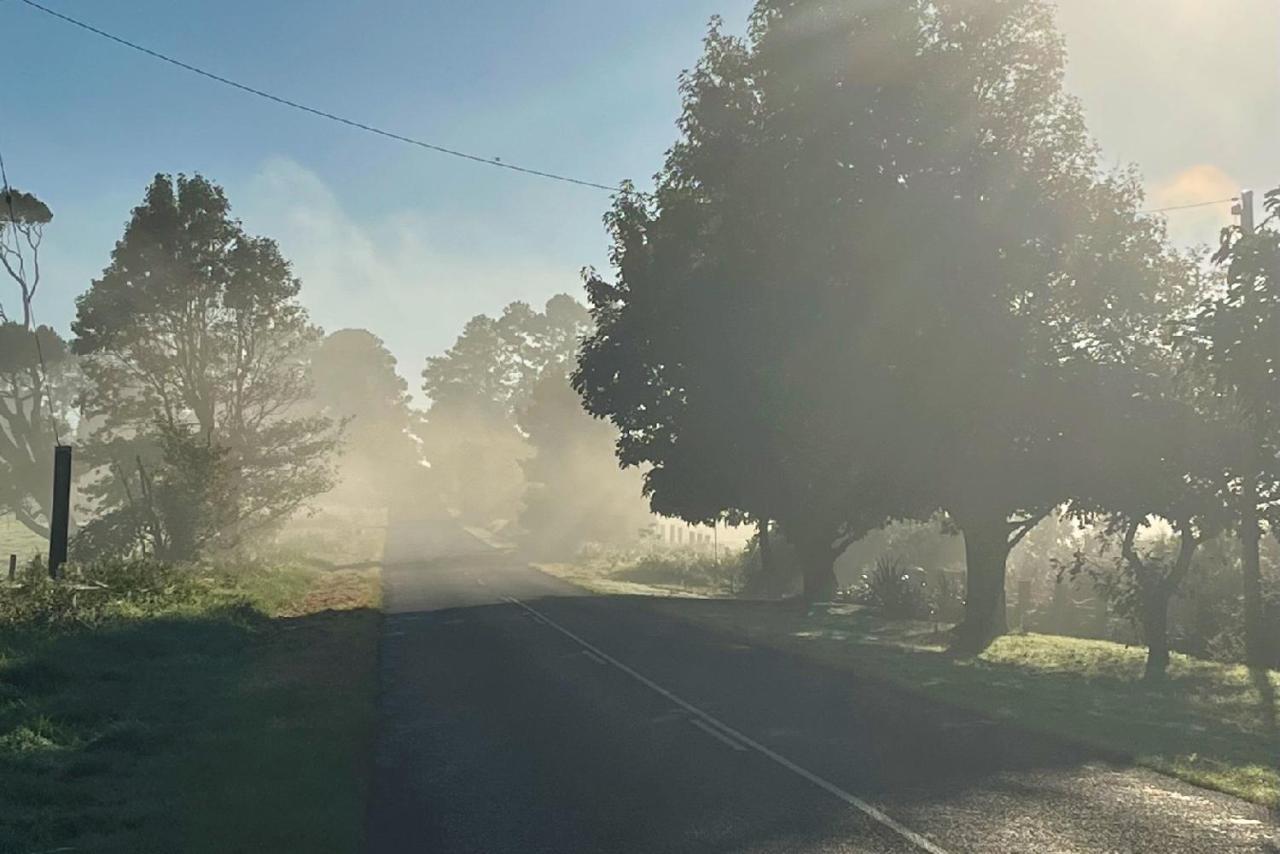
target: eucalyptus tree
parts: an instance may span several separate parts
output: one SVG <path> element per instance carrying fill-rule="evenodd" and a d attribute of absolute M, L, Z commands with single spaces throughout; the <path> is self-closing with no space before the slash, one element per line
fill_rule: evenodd
<path fill-rule="evenodd" d="M 5 306 L 12 308 L 16 300 L 0 296 L 0 512 L 11 515 L 36 535 L 48 537 L 52 495 L 50 483 L 54 447 L 59 433 L 70 433 L 69 420 L 78 383 L 74 361 L 64 340 L 51 327 L 36 325 L 33 306 L 42 280 L 41 252 L 45 228 L 54 218 L 49 206 L 33 195 L 7 186 L 0 193 L 0 268 L 16 290 L 17 310 L 11 317 Z"/>

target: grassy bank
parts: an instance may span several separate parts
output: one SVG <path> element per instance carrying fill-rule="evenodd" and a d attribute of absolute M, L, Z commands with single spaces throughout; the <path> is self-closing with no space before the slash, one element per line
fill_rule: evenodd
<path fill-rule="evenodd" d="M 0 851 L 155 852 L 350 852 L 360 849 L 374 713 L 378 583 L 376 571 L 323 573 L 294 568 L 256 571 L 209 579 L 196 594 L 111 610 L 87 623 L 0 623 Z"/>
<path fill-rule="evenodd" d="M 961 659 L 946 655 L 933 624 L 888 622 L 854 606 L 827 606 L 806 614 L 791 603 L 663 600 L 654 604 L 660 611 L 743 641 L 801 653 L 853 672 L 890 682 L 913 693 L 974 710 L 997 720 L 1009 720 L 1033 730 L 1050 732 L 1133 758 L 1136 762 L 1195 784 L 1227 792 L 1267 806 L 1280 807 L 1280 739 L 1277 735 L 1276 700 L 1280 674 L 1174 656 L 1167 680 L 1156 687 L 1142 681 L 1145 649 L 1105 642 L 1031 634 L 1004 637 L 979 658 Z"/>
<path fill-rule="evenodd" d="M 709 598 L 731 595 L 740 585 L 740 563 L 736 557 L 716 560 L 710 554 L 661 549 L 637 549 L 633 550 L 606 550 L 580 556 L 572 562 L 534 564 L 542 571 L 603 595 L 630 595 Z"/>

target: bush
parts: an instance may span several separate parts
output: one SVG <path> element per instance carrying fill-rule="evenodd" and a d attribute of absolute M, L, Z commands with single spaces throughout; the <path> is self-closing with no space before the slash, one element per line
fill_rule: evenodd
<path fill-rule="evenodd" d="M 112 617 L 132 616 L 187 605 L 208 595 L 209 585 L 198 575 L 149 558 L 114 558 L 78 564 L 67 563 L 59 580 L 50 579 L 43 559 L 38 557 L 27 564 L 20 586 L 5 589 L 0 595 L 0 621 L 40 625 L 54 625 L 72 623 L 93 624 Z"/>
<path fill-rule="evenodd" d="M 855 592 L 855 601 L 879 611 L 886 617 L 898 619 L 923 618 L 930 615 L 927 581 L 923 570 L 917 567 L 908 567 L 902 559 L 894 555 L 880 555 L 872 570 L 863 574 L 860 587 Z"/>

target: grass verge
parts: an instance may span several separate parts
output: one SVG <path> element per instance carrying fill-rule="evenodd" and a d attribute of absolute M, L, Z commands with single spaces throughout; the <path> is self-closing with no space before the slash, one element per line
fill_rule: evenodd
<path fill-rule="evenodd" d="M 835 666 L 895 684 L 910 692 L 1134 758 L 1137 763 L 1198 785 L 1226 792 L 1273 808 L 1280 807 L 1280 739 L 1277 735 L 1276 698 L 1280 674 L 1175 656 L 1164 684 L 1150 685 L 1142 680 L 1145 649 L 1106 642 L 1032 634 L 1006 636 L 977 658 L 958 659 L 945 653 L 933 624 L 885 621 L 855 606 L 825 606 L 805 614 L 793 604 L 732 601 L 683 601 L 672 599 L 653 603 L 661 612 L 743 641 L 813 656 Z"/>
<path fill-rule="evenodd" d="M 709 554 L 674 550 L 643 549 L 603 551 L 579 557 L 575 562 L 534 564 L 539 570 L 603 595 L 631 595 L 688 598 L 711 598 L 731 595 L 740 582 L 738 561 L 732 559 L 716 560 Z"/>
<path fill-rule="evenodd" d="M 175 607 L 119 615 L 88 626 L 0 625 L 0 852 L 32 852 L 352 852 L 361 847 L 375 709 L 378 584 L 377 571 L 322 573 L 301 569 L 261 571 Z"/>

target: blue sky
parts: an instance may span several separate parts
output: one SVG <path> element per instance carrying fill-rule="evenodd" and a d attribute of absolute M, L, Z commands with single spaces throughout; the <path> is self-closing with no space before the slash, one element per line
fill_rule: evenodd
<path fill-rule="evenodd" d="M 0 102 L 0 142 L 14 185 L 38 193 L 56 212 L 46 243 L 47 280 L 38 305 L 41 320 L 66 330 L 76 296 L 100 269 L 154 172 L 199 171 L 222 184 L 250 230 L 277 238 L 304 281 L 304 299 L 324 327 L 365 326 L 386 339 L 413 387 L 424 357 L 447 347 L 467 318 L 519 298 L 538 303 L 557 291 L 577 292 L 581 266 L 604 263 L 606 194 L 476 165 L 362 134 L 243 95 L 71 28 L 13 0 L 0 0 L 0 27 L 8 59 Z M 439 144 L 608 184 L 629 177 L 646 182 L 675 136 L 676 75 L 695 60 L 707 19 L 716 12 L 741 31 L 749 0 L 648 0 L 641 2 L 486 0 L 226 0 L 214 4 L 183 0 L 43 0 L 46 5 L 138 42 L 263 89 Z M 1199 0 L 1061 0 L 1060 17 L 1073 57 L 1068 83 L 1084 100 L 1094 131 L 1110 158 L 1143 167 L 1155 206 L 1232 194 L 1236 185 L 1280 185 L 1280 12 L 1273 0 L 1236 0 L 1224 6 Z M 1174 216 L 1174 234 L 1183 242 L 1212 239 L 1226 209 Z"/>

